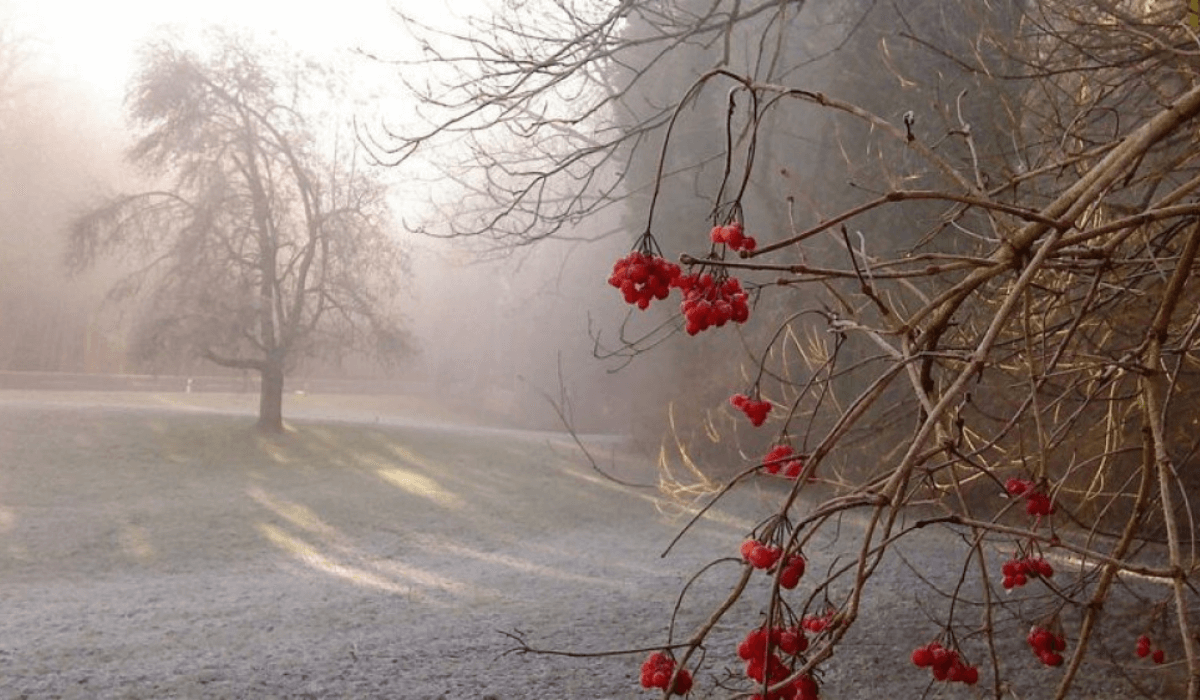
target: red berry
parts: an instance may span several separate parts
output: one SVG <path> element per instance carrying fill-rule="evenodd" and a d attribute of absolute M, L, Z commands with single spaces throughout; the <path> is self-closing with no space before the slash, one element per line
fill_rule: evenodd
<path fill-rule="evenodd" d="M 808 631 L 817 634 L 825 630 L 834 615 L 832 610 L 822 615 L 809 615 L 804 617 L 802 621 L 802 626 Z"/>
<path fill-rule="evenodd" d="M 780 635 L 778 643 L 778 647 L 782 652 L 793 656 L 803 652 L 808 648 L 808 641 L 806 636 L 799 630 L 785 630 Z"/>
<path fill-rule="evenodd" d="M 1165 654 L 1164 650 L 1160 649 L 1155 649 L 1152 655 L 1152 659 L 1156 664 L 1160 664 L 1164 663 L 1165 659 Z"/>
<path fill-rule="evenodd" d="M 933 667 L 935 671 L 938 670 L 945 672 L 946 676 L 938 680 L 944 680 L 948 675 L 950 667 L 954 664 L 957 659 L 957 652 L 940 647 L 933 648 Z"/>
<path fill-rule="evenodd" d="M 1017 496 L 1024 494 L 1032 485 L 1031 483 L 1025 480 L 1013 477 L 1006 482 L 1006 490 L 1010 495 Z"/>
<path fill-rule="evenodd" d="M 918 667 L 923 668 L 931 666 L 933 663 L 934 653 L 927 647 L 919 647 L 913 651 L 911 657 L 912 663 Z"/>
<path fill-rule="evenodd" d="M 803 459 L 796 459 L 787 463 L 784 475 L 787 479 L 797 479 L 804 469 L 804 463 Z M 813 479 L 810 475 L 810 481 Z"/>
<path fill-rule="evenodd" d="M 786 461 L 794 452 L 791 446 L 785 444 L 781 444 L 773 447 L 763 459 L 764 470 L 771 474 L 778 474 Z"/>
<path fill-rule="evenodd" d="M 806 563 L 803 557 L 798 555 L 793 555 L 788 558 L 780 574 L 780 586 L 787 589 L 793 589 L 798 584 L 804 573 L 806 568 Z"/>
<path fill-rule="evenodd" d="M 818 700 L 819 693 L 819 689 L 815 680 L 810 675 L 803 675 L 793 683 L 793 687 L 796 691 L 795 700 Z"/>
<path fill-rule="evenodd" d="M 777 562 L 781 555 L 779 548 L 766 546 L 760 544 L 751 550 L 748 560 L 755 568 L 762 569 L 769 569 Z"/>
<path fill-rule="evenodd" d="M 1026 509 L 1027 513 L 1032 516 L 1048 516 L 1054 513 L 1054 507 L 1050 499 L 1047 495 L 1037 492 L 1030 491 L 1026 496 L 1027 500 Z"/>
<path fill-rule="evenodd" d="M 684 695 L 690 692 L 693 684 L 693 680 L 689 671 L 685 669 L 680 669 L 676 675 L 671 688 L 671 693 L 679 695 Z"/>
<path fill-rule="evenodd" d="M 733 249 L 738 250 L 743 246 L 744 240 L 743 232 L 741 226 L 736 224 L 725 227 L 724 241 Z"/>
<path fill-rule="evenodd" d="M 956 659 L 950 666 L 947 676 L 947 680 L 951 682 L 961 682 L 967 667 L 959 660 Z"/>
<path fill-rule="evenodd" d="M 1052 640 L 1051 633 L 1041 627 L 1033 626 L 1027 636 L 1027 643 L 1033 648 L 1035 652 L 1040 652 L 1046 650 L 1051 650 Z"/>
<path fill-rule="evenodd" d="M 748 661 L 756 659 L 762 661 L 765 657 L 767 645 L 767 634 L 763 629 L 759 628 L 754 630 L 747 634 L 746 638 L 739 644 L 738 651 L 739 657 Z"/>

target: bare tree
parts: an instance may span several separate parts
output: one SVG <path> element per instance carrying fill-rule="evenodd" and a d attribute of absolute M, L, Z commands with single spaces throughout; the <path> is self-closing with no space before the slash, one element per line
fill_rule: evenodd
<path fill-rule="evenodd" d="M 394 301 L 405 265 L 392 233 L 382 182 L 343 153 L 322 158 L 318 135 L 301 110 L 307 95 L 300 70 L 271 69 L 267 59 L 235 36 L 219 35 L 211 54 L 203 57 L 163 40 L 150 45 L 129 94 L 131 117 L 143 132 L 129 155 L 134 163 L 167 180 L 165 187 L 113 198 L 78 218 L 71 228 L 69 262 L 76 270 L 90 265 L 101 255 L 121 253 L 131 257 L 137 267 L 109 294 L 117 300 L 146 292 L 139 328 L 139 346 L 145 354 L 191 352 L 220 366 L 259 372 L 262 378 L 258 427 L 270 431 L 281 431 L 284 376 L 304 357 L 354 351 L 369 352 L 385 360 L 404 348 L 404 335 L 396 323 Z"/>

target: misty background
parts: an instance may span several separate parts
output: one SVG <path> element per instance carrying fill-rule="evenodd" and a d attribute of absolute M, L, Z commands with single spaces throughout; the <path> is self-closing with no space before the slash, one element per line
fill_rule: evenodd
<path fill-rule="evenodd" d="M 117 257 L 84 274 L 70 276 L 63 264 L 67 224 L 103 196 L 134 190 L 146 180 L 123 159 L 134 138 L 125 117 L 124 93 L 137 64 L 138 47 L 165 29 L 187 35 L 217 21 L 281 42 L 330 67 L 352 99 L 329 108 L 339 129 L 329 137 L 352 142 L 351 121 L 403 116 L 405 107 L 383 93 L 392 70 L 355 52 L 359 48 L 404 53 L 403 29 L 383 3 L 345 3 L 337 10 L 299 10 L 276 3 L 212 3 L 201 8 L 165 8 L 147 3 L 75 8 L 72 3 L 0 3 L 0 110 L 0 246 L 0 371 L 8 373 L 54 373 L 188 377 L 227 376 L 250 382 L 256 378 L 188 356 L 146 357 L 137 352 L 131 333 L 136 323 L 136 309 L 106 300 L 106 291 L 127 269 Z M 337 390 L 410 393 L 466 406 L 531 427 L 559 427 L 560 421 L 548 399 L 568 397 L 580 430 L 626 432 L 638 418 L 624 405 L 638 379 L 631 372 L 613 373 L 594 359 L 590 330 L 611 327 L 626 311 L 604 283 L 609 265 L 629 244 L 613 223 L 600 222 L 546 245 L 505 248 L 459 240 L 443 240 L 410 230 L 438 217 L 433 199 L 440 178 L 420 183 L 403 172 L 388 172 L 393 213 L 405 226 L 394 231 L 410 258 L 398 310 L 415 340 L 414 351 L 386 372 L 362 358 L 348 357 L 341 362 L 308 361 L 288 377 L 286 392 Z M 8 375 L 6 383 L 31 381 Z"/>
<path fill-rule="evenodd" d="M 754 454 L 760 445 L 745 445 L 726 398 L 754 381 L 758 357 L 779 321 L 800 310 L 821 312 L 822 302 L 796 287 L 756 298 L 755 324 L 708 334 L 700 344 L 679 333 L 672 308 L 632 313 L 606 281 L 613 264 L 646 228 L 664 130 L 672 106 L 711 65 L 835 94 L 896 122 L 909 111 L 922 126 L 952 123 L 941 97 L 971 90 L 967 116 L 980 143 L 1004 136 L 1002 119 L 987 109 L 994 86 L 920 46 L 895 42 L 896 31 L 909 22 L 951 53 L 966 49 L 976 28 L 1011 21 L 999 12 L 982 18 L 969 8 L 949 14 L 937 3 L 918 3 L 900 10 L 865 1 L 806 3 L 769 50 L 755 40 L 773 25 L 769 13 L 733 24 L 725 42 L 687 42 L 672 48 L 671 60 L 654 60 L 653 41 L 622 59 L 644 61 L 644 72 L 614 62 L 601 77 L 622 99 L 613 112 L 597 119 L 610 131 L 632 134 L 586 188 L 567 174 L 553 195 L 596 197 L 556 220 L 552 236 L 506 237 L 504 219 L 483 228 L 497 201 L 487 164 L 479 162 L 482 146 L 515 154 L 511 169 L 523 164 L 523 149 L 554 151 L 556 143 L 453 140 L 431 144 L 398 167 L 382 169 L 408 263 L 398 306 L 416 350 L 385 373 L 363 358 L 305 363 L 287 376 L 286 392 L 331 391 L 339 381 L 348 390 L 404 393 L 480 411 L 532 428 L 560 427 L 553 400 L 578 430 L 631 433 L 652 446 L 661 440 L 731 453 Z M 220 2 L 194 6 L 128 2 L 96 7 L 11 1 L 0 4 L 4 25 L 1 234 L 5 250 L 0 270 L 0 371 L 169 376 L 225 375 L 249 383 L 253 378 L 186 355 L 146 357 L 135 348 L 136 310 L 106 302 L 104 293 L 123 271 L 116 259 L 82 276 L 69 277 L 61 264 L 66 223 L 104 196 L 136 189 L 140 178 L 122 159 L 132 140 L 122 97 L 138 65 L 138 49 L 166 28 L 188 38 L 215 23 L 304 52 L 346 96 L 324 108 L 329 140 L 351 146 L 358 138 L 413 133 L 443 117 L 405 88 L 454 83 L 445 66 L 405 64 L 472 22 L 493 12 L 489 3 L 422 3 L 370 0 L 299 10 L 281 2 Z M 857 203 L 864 191 L 887 189 L 890 177 L 919 188 L 930 175 L 861 125 L 810 107 L 772 112 L 745 196 L 748 233 L 768 242 Z M 726 85 L 701 90 L 674 125 L 653 232 L 669 259 L 705 245 L 722 164 Z M 862 217 L 875 254 L 906 248 L 938 218 L 936 207 L 906 204 L 903 227 L 883 215 Z M 840 255 L 839 243 L 813 240 L 804 250 L 813 263 Z M 653 36 L 657 30 L 633 15 L 620 29 L 628 37 Z M 862 164 L 847 154 L 858 147 L 867 155 Z M 456 237 L 465 226 L 484 235 Z"/>

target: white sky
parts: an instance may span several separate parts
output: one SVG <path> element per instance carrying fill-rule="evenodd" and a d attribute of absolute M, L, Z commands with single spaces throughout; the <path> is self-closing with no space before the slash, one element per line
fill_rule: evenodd
<path fill-rule="evenodd" d="M 0 12 L 7 6 L 8 14 L 15 15 L 18 27 L 35 37 L 43 58 L 47 56 L 62 77 L 76 79 L 106 93 L 121 95 L 135 68 L 136 50 L 158 26 L 166 24 L 195 28 L 218 24 L 251 29 L 256 33 L 273 34 L 302 50 L 320 52 L 362 47 L 385 51 L 403 45 L 403 30 L 391 12 L 391 6 L 424 12 L 443 4 L 438 0 L 326 0 L 306 3 L 293 0 L 157 0 L 0 0 Z"/>
<path fill-rule="evenodd" d="M 15 20 L 16 36 L 31 40 L 37 73 L 82 86 L 93 102 L 87 106 L 92 121 L 120 130 L 125 123 L 124 96 L 130 79 L 137 71 L 138 49 L 164 25 L 188 34 L 217 24 L 250 31 L 255 35 L 277 39 L 319 60 L 325 56 L 347 57 L 352 49 L 366 49 L 388 57 L 405 55 L 415 58 L 412 41 L 392 8 L 435 24 L 460 21 L 453 19 L 485 11 L 489 0 L 319 0 L 310 3 L 293 0 L 115 0 L 0 0 L 0 22 L 9 17 Z M 354 64 L 354 84 L 347 87 L 348 110 L 369 125 L 402 124 L 413 107 L 404 96 L 393 68 L 364 60 Z M 425 208 L 429 199 L 422 194 L 418 202 L 405 201 L 404 189 L 395 195 L 399 209 Z"/>

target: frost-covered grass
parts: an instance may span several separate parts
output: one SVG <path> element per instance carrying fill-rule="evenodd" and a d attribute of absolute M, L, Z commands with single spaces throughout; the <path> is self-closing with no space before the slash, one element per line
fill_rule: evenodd
<path fill-rule="evenodd" d="M 598 480 L 564 437 L 438 425 L 427 416 L 391 412 L 376 423 L 293 420 L 289 435 L 268 437 L 255 433 L 244 406 L 222 404 L 205 395 L 49 395 L 0 393 L 0 697 L 246 697 L 451 698 L 629 697 L 636 685 L 637 660 L 620 658 L 589 662 L 500 655 L 512 646 L 499 631 L 525 630 L 535 644 L 598 650 L 662 635 L 670 602 L 696 559 L 664 563 L 656 555 L 677 525 L 659 515 L 650 492 L 629 491 Z M 736 527 L 703 527 L 698 543 L 738 540 Z M 630 463 L 621 463 L 624 477 L 636 476 Z"/>
<path fill-rule="evenodd" d="M 0 698 L 495 698 L 499 700 L 650 698 L 637 684 L 642 654 L 589 659 L 506 654 L 514 645 L 501 632 L 521 631 L 534 647 L 566 651 L 601 651 L 662 643 L 677 597 L 689 578 L 711 560 L 728 557 L 696 582 L 679 607 L 677 640 L 707 617 L 738 575 L 737 546 L 779 492 L 768 482 L 736 490 L 665 559 L 658 556 L 683 522 L 652 490 L 623 488 L 599 478 L 564 435 L 495 429 L 397 403 L 356 406 L 351 397 L 291 402 L 291 431 L 284 436 L 263 436 L 253 431 L 253 398 L 156 394 L 43 394 L 0 391 Z M 893 558 L 876 575 L 849 643 L 821 669 L 822 698 L 922 697 L 929 677 L 906 661 L 911 650 L 939 633 L 925 612 L 946 602 L 920 591 L 906 565 Z M 764 575 L 716 628 L 698 679 L 707 699 L 715 676 L 741 676 L 735 645 L 759 619 Z M 852 512 L 806 548 L 811 573 L 820 573 L 857 552 L 859 521 Z M 906 561 L 928 578 L 953 580 L 944 551 L 963 541 L 932 528 L 902 548 Z M 612 452 L 617 441 L 596 438 L 594 453 L 626 480 L 653 481 L 649 458 Z M 1030 670 L 1019 675 L 1022 697 L 1040 697 L 1052 673 L 1031 662 L 1021 633 L 1002 657 Z M 1102 666 L 1087 675 L 1077 697 L 1126 698 L 1129 692 L 1108 679 L 1120 671 Z M 969 697 L 938 687 L 931 696 Z"/>

